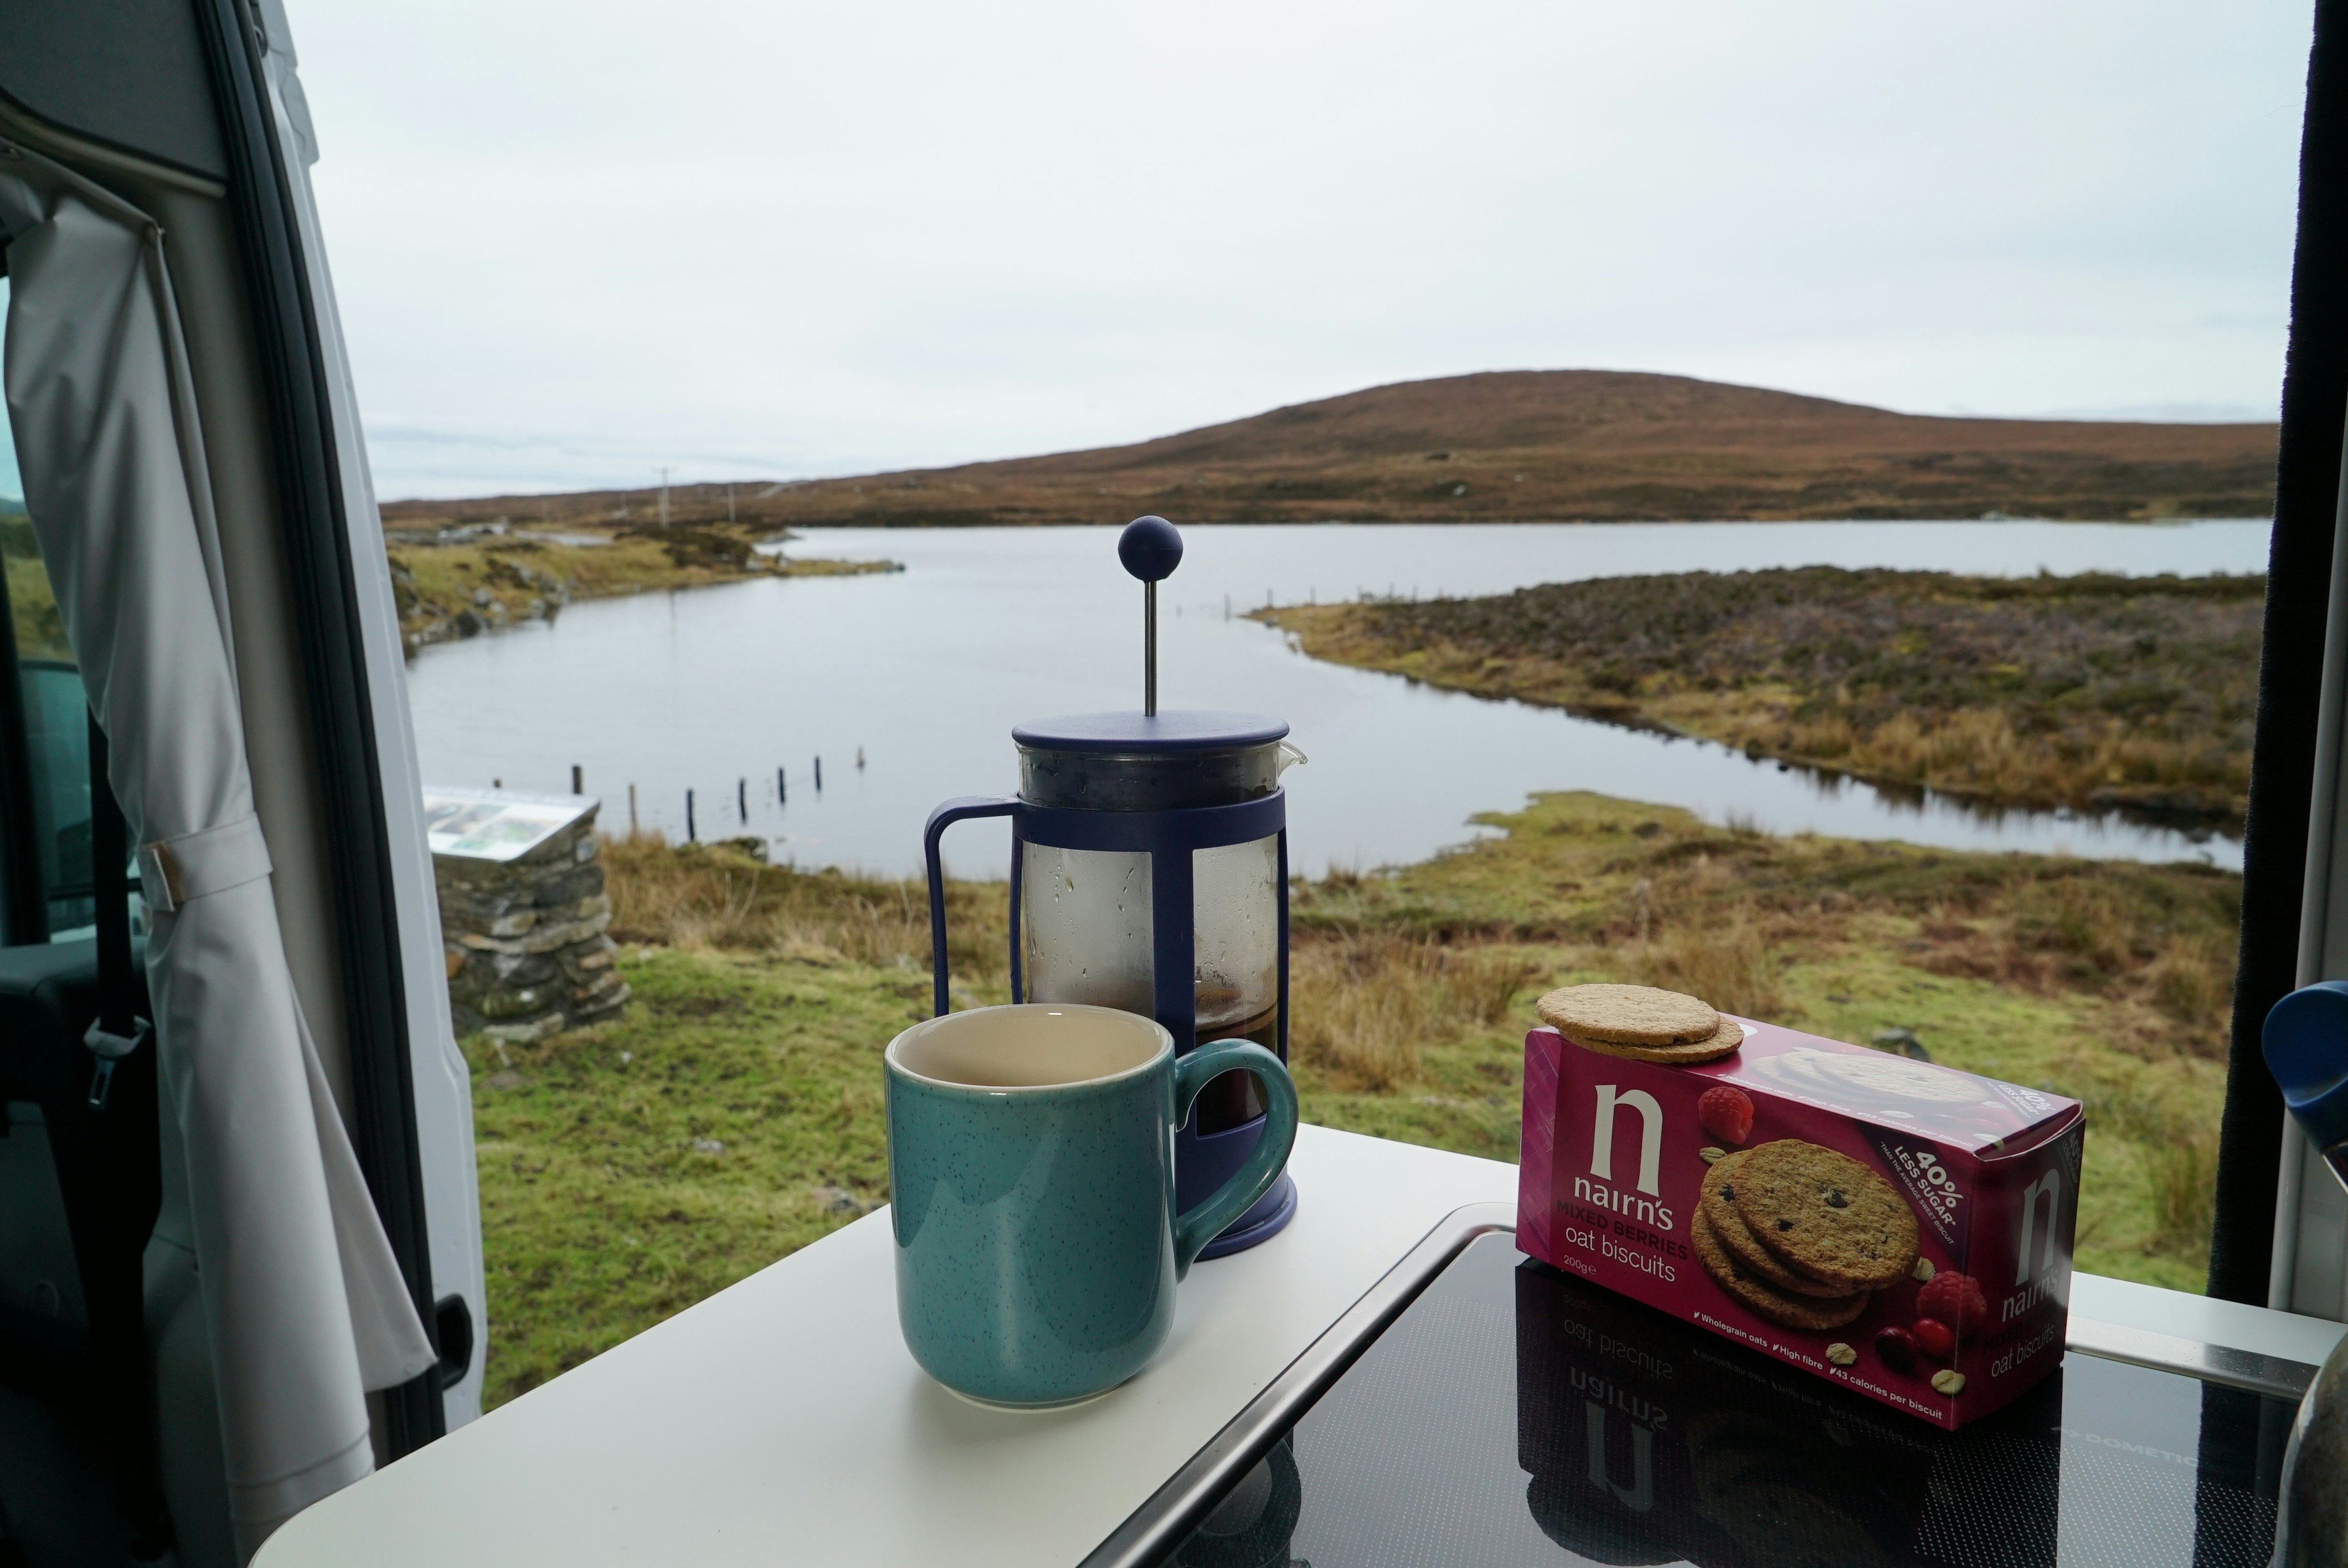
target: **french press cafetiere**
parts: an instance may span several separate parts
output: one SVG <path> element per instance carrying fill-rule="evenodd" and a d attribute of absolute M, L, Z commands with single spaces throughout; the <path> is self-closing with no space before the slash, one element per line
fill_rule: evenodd
<path fill-rule="evenodd" d="M 1145 700 L 1143 711 L 1066 715 L 1014 727 L 1021 773 L 1017 796 L 950 799 L 932 812 L 923 833 L 932 935 L 935 1012 L 950 1010 L 941 836 L 950 825 L 970 817 L 1007 816 L 1012 827 L 1009 959 L 1013 1001 L 1100 1004 L 1152 1017 L 1173 1035 L 1178 1053 L 1216 1040 L 1247 1038 L 1286 1060 L 1289 1009 L 1287 854 L 1282 768 L 1302 755 L 1284 743 L 1286 723 L 1249 713 L 1205 711 L 1158 712 L 1156 699 L 1156 589 L 1182 556 L 1180 535 L 1162 518 L 1142 517 L 1121 534 L 1119 559 L 1145 586 Z M 1253 1076 L 1234 1071 L 1209 1082 L 1176 1138 L 1177 1208 L 1189 1208 L 1217 1190 L 1254 1150 L 1267 1110 Z M 1249 1247 L 1279 1232 L 1295 1211 L 1295 1186 L 1284 1172 L 1265 1196 L 1200 1254 L 1207 1259 Z"/>

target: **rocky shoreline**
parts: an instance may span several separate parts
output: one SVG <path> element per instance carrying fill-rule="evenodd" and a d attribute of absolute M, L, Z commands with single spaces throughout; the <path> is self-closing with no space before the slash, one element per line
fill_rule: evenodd
<path fill-rule="evenodd" d="M 790 559 L 774 548 L 785 539 L 737 526 L 700 524 L 552 531 L 513 528 L 500 522 L 425 532 L 398 529 L 386 534 L 387 554 L 406 651 L 552 618 L 575 600 L 711 585 L 758 578 L 865 575 L 903 570 L 899 562 Z"/>

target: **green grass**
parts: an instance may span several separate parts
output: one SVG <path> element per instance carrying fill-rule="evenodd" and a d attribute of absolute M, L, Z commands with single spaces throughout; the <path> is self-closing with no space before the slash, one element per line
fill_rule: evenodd
<path fill-rule="evenodd" d="M 524 1048 L 469 1040 L 489 1296 L 489 1403 L 510 1398 L 851 1220 L 888 1194 L 879 1053 L 911 1016 L 925 984 L 905 972 L 636 948 L 623 962 L 636 996 L 621 1020 Z"/>
<path fill-rule="evenodd" d="M 2082 1098 L 2090 1113 L 2078 1261 L 2085 1269 L 2180 1289 L 2202 1287 L 2238 877 L 2205 869 L 1969 854 L 1713 828 L 1679 811 L 1570 793 L 1488 820 L 1506 835 L 1391 874 L 1334 876 L 1295 890 L 1296 1074 L 1307 1121 L 1503 1160 L 1516 1157 L 1522 1034 L 1540 990 L 1573 980 L 1638 979 L 1694 990 L 1735 1009 L 1849 1040 L 1895 1024 L 1914 1029 L 1938 1061 Z M 489 1402 L 510 1398 L 839 1226 L 887 1196 L 880 1053 L 895 1032 L 928 1012 L 927 919 L 916 885 L 764 866 L 732 845 L 670 848 L 646 838 L 606 842 L 622 966 L 638 998 L 621 1020 L 526 1047 L 470 1041 L 489 1296 Z M 1001 886 L 960 884 L 952 890 L 959 1005 L 1003 1001 Z"/>

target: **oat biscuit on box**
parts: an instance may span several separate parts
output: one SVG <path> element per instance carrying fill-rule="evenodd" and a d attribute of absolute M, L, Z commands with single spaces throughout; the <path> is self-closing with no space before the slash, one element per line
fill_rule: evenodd
<path fill-rule="evenodd" d="M 1781 1140 L 1752 1149 L 1741 1165 L 1734 1204 L 1747 1228 L 1774 1254 L 1801 1273 L 1851 1289 L 1879 1288 L 1906 1276 L 1919 1255 L 1920 1235 L 1916 1217 L 1900 1194 L 1869 1166 L 1838 1152 L 1798 1140 Z"/>
<path fill-rule="evenodd" d="M 1750 1273 L 1726 1251 L 1711 1224 L 1708 1211 L 1699 1209 L 1690 1227 L 1691 1244 L 1706 1273 L 1725 1291 L 1756 1314 L 1787 1327 L 1820 1331 L 1846 1327 L 1864 1313 L 1872 1296 L 1866 1291 L 1826 1299 L 1787 1292 Z"/>
<path fill-rule="evenodd" d="M 1702 1214 L 1720 1245 L 1747 1272 L 1787 1293 L 1814 1297 L 1842 1297 L 1851 1294 L 1846 1286 L 1816 1279 L 1789 1266 L 1762 1245 L 1738 1214 L 1735 1205 L 1735 1184 L 1738 1172 L 1750 1154 L 1749 1150 L 1730 1154 L 1714 1164 L 1704 1179 Z"/>
<path fill-rule="evenodd" d="M 1652 1047 L 1576 1041 L 1584 1049 L 1601 1055 L 1671 1066 L 1691 1066 L 1715 1061 L 1737 1051 L 1745 1039 L 1745 1027 L 1732 1020 L 1722 1018 L 1714 1035 L 1694 1042 L 1664 1047 Z"/>
<path fill-rule="evenodd" d="M 1559 989 L 1542 996 L 1535 1005 L 1540 1019 L 1580 1045 L 1597 1047 L 1665 1048 L 1713 1041 L 1717 1038 L 1722 1019 L 1709 1005 L 1694 997 L 1653 988 L 1615 984 L 1593 984 Z"/>

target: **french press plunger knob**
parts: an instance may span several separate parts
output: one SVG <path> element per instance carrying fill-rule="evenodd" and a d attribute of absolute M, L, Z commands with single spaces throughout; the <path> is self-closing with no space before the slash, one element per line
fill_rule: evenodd
<path fill-rule="evenodd" d="M 1150 514 L 1133 520 L 1122 531 L 1118 544 L 1118 558 L 1128 573 L 1142 581 L 1145 589 L 1145 716 L 1157 715 L 1157 584 L 1175 571 L 1183 555 L 1183 543 L 1178 529 L 1164 518 Z"/>

